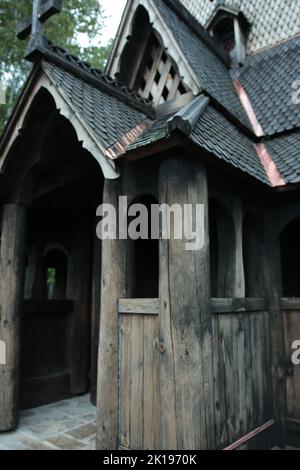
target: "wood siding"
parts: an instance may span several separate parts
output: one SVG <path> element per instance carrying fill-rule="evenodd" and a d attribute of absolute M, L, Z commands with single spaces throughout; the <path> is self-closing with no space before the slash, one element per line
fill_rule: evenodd
<path fill-rule="evenodd" d="M 299 398 L 300 394 L 300 366 L 292 366 L 291 361 L 291 358 L 294 351 L 292 348 L 293 341 L 300 340 L 300 299 L 291 299 L 290 301 L 284 300 L 283 305 L 286 309 L 284 312 L 285 336 L 286 356 L 287 365 L 292 367 L 288 368 L 287 381 L 287 417 L 294 419 L 299 420 L 299 431 L 300 429 L 300 402 Z"/>
<path fill-rule="evenodd" d="M 150 450 L 160 448 L 160 420 L 159 397 L 159 331 L 158 316 L 154 314 L 119 314 L 119 356 L 120 376 L 119 399 L 120 406 L 119 417 L 119 445 L 125 448 Z"/>
<path fill-rule="evenodd" d="M 214 361 L 215 411 L 216 417 L 216 434 L 217 448 L 221 449 L 234 442 L 256 428 L 262 425 L 272 418 L 270 350 L 269 314 L 265 311 L 256 312 L 244 311 L 243 313 L 217 314 L 213 315 Z"/>

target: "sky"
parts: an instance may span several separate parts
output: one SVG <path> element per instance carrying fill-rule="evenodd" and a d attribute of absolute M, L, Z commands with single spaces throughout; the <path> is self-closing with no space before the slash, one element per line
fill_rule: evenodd
<path fill-rule="evenodd" d="M 104 9 L 106 14 L 109 18 L 106 19 L 105 24 L 105 28 L 103 32 L 102 40 L 105 45 L 110 39 L 115 37 L 126 3 L 126 0 L 101 0 L 101 3 Z"/>
<path fill-rule="evenodd" d="M 101 38 L 97 38 L 94 42 L 96 46 L 100 42 L 103 46 L 107 44 L 109 40 L 115 37 L 119 25 L 121 20 L 122 14 L 124 10 L 126 4 L 126 0 L 100 0 L 102 6 L 106 17 L 105 24 L 104 28 L 102 32 Z M 79 34 L 79 41 L 82 46 L 85 47 L 89 45 L 87 35 L 83 34 Z"/>

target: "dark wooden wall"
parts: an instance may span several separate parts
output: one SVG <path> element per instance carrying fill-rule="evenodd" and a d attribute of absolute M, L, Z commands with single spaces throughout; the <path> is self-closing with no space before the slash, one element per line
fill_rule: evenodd
<path fill-rule="evenodd" d="M 115 298 L 113 305 L 118 314 L 114 321 L 114 337 L 118 348 L 116 359 L 119 381 L 115 386 L 118 416 L 113 423 L 109 418 L 106 399 L 98 407 L 99 448 L 122 447 L 136 449 L 185 449 L 224 448 L 266 423 L 276 423 L 268 430 L 242 448 L 267 448 L 275 443 L 283 443 L 285 438 L 286 406 L 286 375 L 284 335 L 291 337 L 291 323 L 298 318 L 294 312 L 289 313 L 284 327 L 281 292 L 280 232 L 287 223 L 300 214 L 300 204 L 290 211 L 291 200 L 286 199 L 279 208 L 278 201 L 260 189 L 240 182 L 232 176 L 225 179 L 215 168 L 205 167 L 191 158 L 176 153 L 170 157 L 160 155 L 150 163 L 142 161 L 126 165 L 123 175 L 121 193 L 128 196 L 129 203 L 147 195 L 155 197 L 160 203 L 189 202 L 205 203 L 210 212 L 206 212 L 207 226 L 205 248 L 199 253 L 188 253 L 179 241 L 160 241 L 159 299 L 133 299 L 135 276 L 132 266 L 132 244 L 127 242 L 125 271 L 118 273 L 119 282 L 125 283 L 126 299 Z M 289 413 L 296 417 L 295 397 L 299 392 L 297 374 L 288 380 Z M 113 242 L 118 257 L 124 249 L 124 243 Z M 99 358 L 102 368 L 106 367 L 104 359 Z M 106 382 L 111 375 L 107 368 Z"/>

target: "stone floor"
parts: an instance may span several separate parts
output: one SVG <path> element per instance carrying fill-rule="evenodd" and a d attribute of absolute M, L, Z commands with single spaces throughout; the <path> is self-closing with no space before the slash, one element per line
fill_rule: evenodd
<path fill-rule="evenodd" d="M 90 402 L 89 395 L 84 396 L 25 411 L 21 413 L 19 428 L 13 432 L 0 434 L 0 450 L 90 450 L 95 448 L 96 417 L 96 408 Z"/>

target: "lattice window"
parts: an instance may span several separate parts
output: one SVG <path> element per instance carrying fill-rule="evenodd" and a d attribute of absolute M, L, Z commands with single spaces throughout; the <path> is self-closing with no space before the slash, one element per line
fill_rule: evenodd
<path fill-rule="evenodd" d="M 175 99 L 188 92 L 180 77 L 175 65 L 167 55 L 157 39 L 155 38 L 151 47 L 149 57 L 144 70 L 143 77 L 139 90 L 140 95 L 148 99 L 152 100 L 154 105 L 159 105 Z"/>
<path fill-rule="evenodd" d="M 167 37 L 163 38 L 162 24 L 156 24 L 156 30 L 150 20 L 148 11 L 140 4 L 134 13 L 130 29 L 130 34 L 125 37 L 120 48 L 120 58 L 116 59 L 118 66 L 118 70 L 114 73 L 120 81 L 139 93 L 144 98 L 152 100 L 154 107 L 176 99 L 191 91 L 191 78 L 185 68 L 184 73 L 184 84 L 183 81 L 183 76 L 176 65 L 176 57 L 171 58 L 165 51 L 170 49 L 170 38 Z"/>

